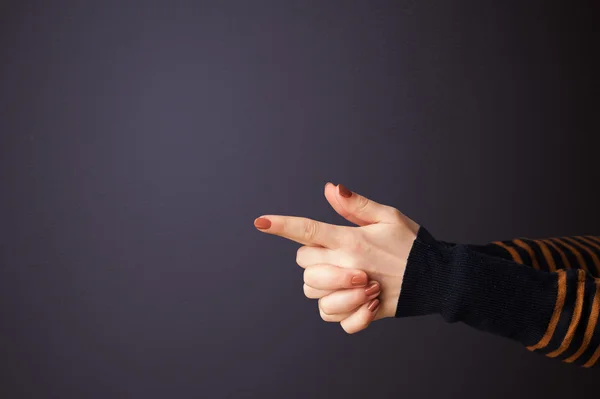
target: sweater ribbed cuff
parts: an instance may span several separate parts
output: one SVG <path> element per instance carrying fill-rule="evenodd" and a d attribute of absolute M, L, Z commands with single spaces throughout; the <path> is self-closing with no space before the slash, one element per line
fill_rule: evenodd
<path fill-rule="evenodd" d="M 470 249 L 467 245 L 457 245 L 449 246 L 439 243 L 425 228 L 421 227 L 410 251 L 395 316 L 400 317 L 440 314 L 448 322 L 461 321 L 478 329 L 519 340 L 526 343 L 537 342 L 543 334 L 554 310 L 557 294 L 557 273 L 540 272 L 529 267 L 507 260 L 479 253 Z"/>
<path fill-rule="evenodd" d="M 421 226 L 409 254 L 395 317 L 419 316 L 441 312 L 441 305 L 447 289 L 447 276 L 443 269 L 437 268 L 432 266 L 440 263 L 442 255 L 441 249 L 447 246 L 438 243 L 426 229 Z"/>

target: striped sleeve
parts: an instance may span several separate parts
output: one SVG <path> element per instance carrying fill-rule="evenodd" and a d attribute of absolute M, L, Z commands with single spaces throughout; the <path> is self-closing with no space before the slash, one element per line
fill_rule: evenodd
<path fill-rule="evenodd" d="M 585 236 L 538 239 L 521 238 L 482 245 L 464 245 L 438 241 L 422 226 L 410 252 L 395 317 L 439 314 L 448 322 L 462 322 L 475 328 L 521 342 L 529 350 L 571 364 L 586 367 L 600 367 L 600 329 L 597 324 L 600 311 L 600 282 L 598 278 L 600 267 L 600 237 Z"/>
<path fill-rule="evenodd" d="M 552 272 L 562 269 L 582 269 L 596 278 L 600 278 L 600 236 L 574 236 L 572 237 L 554 237 L 541 239 L 517 238 L 510 240 L 496 241 L 483 245 L 465 245 L 471 250 L 492 256 L 510 260 L 540 270 Z M 439 241 L 442 246 L 450 248 L 458 244 L 443 241 Z"/>

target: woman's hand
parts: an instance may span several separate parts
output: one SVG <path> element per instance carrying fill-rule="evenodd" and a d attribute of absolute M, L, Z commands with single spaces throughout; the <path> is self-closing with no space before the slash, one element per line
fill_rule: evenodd
<path fill-rule="evenodd" d="M 330 204 L 339 214 L 360 227 L 341 226 L 329 224 L 302 217 L 271 215 L 265 215 L 255 220 L 255 226 L 261 231 L 286 238 L 304 245 L 297 251 L 297 263 L 305 269 L 305 292 L 307 296 L 320 298 L 319 303 L 322 317 L 326 315 L 323 319 L 339 319 L 344 329 L 350 333 L 364 329 L 372 320 L 394 316 L 399 296 L 408 255 L 420 226 L 393 207 L 377 203 L 358 194 L 350 192 L 342 186 L 329 183 L 325 187 L 325 196 Z M 366 276 L 372 281 L 379 282 L 381 290 L 379 297 L 379 303 L 371 306 L 377 312 L 371 312 L 368 308 L 373 295 L 365 294 Z M 365 272 L 364 285 L 359 288 L 351 288 L 347 285 L 351 280 L 351 273 Z M 326 309 L 336 303 L 333 313 L 324 312 L 323 305 Z M 355 305 L 360 306 L 352 311 L 345 311 Z"/>

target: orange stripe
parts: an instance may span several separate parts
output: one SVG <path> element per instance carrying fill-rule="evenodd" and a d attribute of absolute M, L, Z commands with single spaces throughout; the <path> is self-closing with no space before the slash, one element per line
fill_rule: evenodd
<path fill-rule="evenodd" d="M 562 237 L 565 239 L 575 243 L 577 245 L 584 249 L 592 258 L 597 271 L 600 273 L 600 260 L 597 255 L 586 246 L 570 237 Z"/>
<path fill-rule="evenodd" d="M 584 258 L 583 257 L 579 251 L 575 248 L 567 243 L 563 241 L 559 238 L 552 238 L 550 239 L 560 243 L 566 247 L 569 250 L 577 257 L 578 263 L 585 270 L 587 270 L 587 265 Z"/>
<path fill-rule="evenodd" d="M 599 250 L 600 250 L 600 245 L 595 243 L 595 242 L 583 236 L 577 236 L 577 238 L 579 238 L 586 242 L 587 243 L 591 245 L 595 248 Z M 596 276 L 596 277 L 600 276 L 600 269 L 598 272 L 598 276 Z"/>
<path fill-rule="evenodd" d="M 558 356 L 564 352 L 568 348 L 572 341 L 575 332 L 579 324 L 583 307 L 583 303 L 585 288 L 585 271 L 578 269 L 578 273 L 577 294 L 574 312 L 572 316 L 571 321 L 564 339 L 562 343 L 558 349 L 548 354 L 547 356 L 553 358 Z"/>
<path fill-rule="evenodd" d="M 571 266 L 569 261 L 562 249 L 560 248 L 555 244 L 551 241 L 547 239 L 543 239 L 539 241 L 541 241 L 548 244 L 554 248 L 559 254 L 564 265 L 566 269 L 571 269 Z"/>
<path fill-rule="evenodd" d="M 599 345 L 593 355 L 583 366 L 584 367 L 588 368 L 593 366 L 596 362 L 600 356 L 600 345 Z"/>
<path fill-rule="evenodd" d="M 583 236 L 576 236 L 576 238 L 578 238 L 584 241 L 589 244 L 595 248 L 600 250 L 600 244 L 598 244 L 588 238 L 587 238 Z"/>
<path fill-rule="evenodd" d="M 505 244 L 504 242 L 500 241 L 495 241 L 497 242 L 493 242 L 493 244 L 497 245 L 507 250 L 515 262 L 522 264 L 524 263 L 521 257 L 517 251 L 513 248 Z"/>
<path fill-rule="evenodd" d="M 596 280 L 596 290 L 591 311 L 590 312 L 589 318 L 584 337 L 582 344 L 578 351 L 570 357 L 564 361 L 568 363 L 571 363 L 580 357 L 585 351 L 589 345 L 590 342 L 597 323 L 598 316 L 598 312 L 600 307 L 600 280 Z"/>
<path fill-rule="evenodd" d="M 546 347 L 550 341 L 555 330 L 564 305 L 566 294 L 566 274 L 564 270 L 560 270 L 557 272 L 558 276 L 558 287 L 557 298 L 553 314 L 550 321 L 546 332 L 542 338 L 537 344 L 527 347 L 531 351 L 542 348 Z"/>
<path fill-rule="evenodd" d="M 541 249 L 544 256 L 550 272 L 552 272 L 556 271 L 556 265 L 553 257 L 551 252 L 548 248 L 546 244 L 540 240 L 534 240 L 539 246 Z"/>
<path fill-rule="evenodd" d="M 585 236 L 587 237 L 600 243 L 600 237 L 594 236 Z"/>
<path fill-rule="evenodd" d="M 530 246 L 522 240 L 520 239 L 514 239 L 513 242 L 518 246 L 526 250 L 530 257 L 532 261 L 534 269 L 538 270 L 540 269 L 539 264 L 536 257 L 534 252 Z"/>

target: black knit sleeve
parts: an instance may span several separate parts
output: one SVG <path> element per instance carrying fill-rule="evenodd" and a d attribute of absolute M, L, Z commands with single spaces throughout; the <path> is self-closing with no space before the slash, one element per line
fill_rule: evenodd
<path fill-rule="evenodd" d="M 596 278 L 600 277 L 600 238 L 595 236 L 575 236 L 573 237 L 555 237 L 540 239 L 522 238 L 500 241 L 495 241 L 484 245 L 470 244 L 461 244 L 473 251 L 492 256 L 510 260 L 540 270 L 552 272 L 561 269 L 582 269 L 589 273 Z M 455 243 L 437 240 L 443 248 L 452 248 L 458 244 Z"/>
<path fill-rule="evenodd" d="M 566 362 L 587 367 L 595 366 L 600 355 L 600 331 L 597 327 L 600 308 L 600 282 L 586 268 L 576 267 L 582 263 L 570 262 L 569 268 L 555 267 L 555 271 L 543 270 L 540 265 L 529 267 L 507 255 L 494 256 L 489 251 L 498 251 L 495 247 L 454 244 L 437 241 L 425 228 L 421 227 L 409 255 L 395 317 L 399 317 L 439 314 L 448 322 L 462 322 L 475 328 L 521 342 L 529 349 Z"/>

